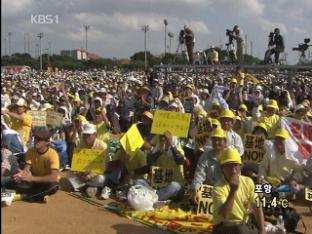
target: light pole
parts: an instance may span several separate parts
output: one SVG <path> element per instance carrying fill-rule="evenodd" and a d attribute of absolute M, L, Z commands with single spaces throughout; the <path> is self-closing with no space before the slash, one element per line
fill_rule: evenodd
<path fill-rule="evenodd" d="M 6 57 L 8 55 L 7 52 L 7 40 L 8 40 L 5 36 L 4 41 L 5 53 Z"/>
<path fill-rule="evenodd" d="M 145 60 L 145 69 L 147 69 L 147 58 L 146 43 L 146 35 L 149 30 L 149 26 L 147 25 L 143 25 L 141 28 L 144 33 L 144 46 Z"/>
<path fill-rule="evenodd" d="M 168 33 L 169 39 L 169 53 L 171 53 L 171 40 L 174 36 L 175 35 L 171 32 Z"/>
<path fill-rule="evenodd" d="M 40 62 L 40 71 L 42 71 L 42 59 L 41 44 L 41 40 L 43 37 L 43 32 L 39 32 L 41 33 L 37 34 L 37 36 L 39 39 L 39 48 Z"/>
<path fill-rule="evenodd" d="M 10 57 L 11 53 L 11 40 L 12 32 L 8 32 L 8 54 Z"/>
<path fill-rule="evenodd" d="M 164 19 L 165 31 L 165 51 L 164 58 L 166 55 L 166 47 L 167 43 L 166 45 L 167 31 L 167 27 L 168 23 L 167 19 Z"/>
<path fill-rule="evenodd" d="M 84 27 L 86 35 L 86 54 L 88 51 L 88 30 L 90 29 L 90 25 L 84 25 Z"/>

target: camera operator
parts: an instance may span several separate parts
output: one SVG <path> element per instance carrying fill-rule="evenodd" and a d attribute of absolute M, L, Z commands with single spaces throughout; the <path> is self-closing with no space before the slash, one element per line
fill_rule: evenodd
<path fill-rule="evenodd" d="M 188 55 L 190 64 L 193 64 L 193 50 L 195 42 L 194 34 L 193 34 L 192 30 L 190 30 L 185 24 L 184 29 L 184 37 L 185 43 L 187 50 Z"/>
<path fill-rule="evenodd" d="M 280 34 L 280 30 L 279 28 L 275 28 L 274 31 L 274 42 L 275 48 L 273 49 L 274 53 L 274 61 L 277 65 L 279 61 L 279 57 L 280 53 L 284 52 L 285 47 L 284 42 L 283 36 L 281 35 Z"/>
<path fill-rule="evenodd" d="M 269 37 L 268 48 L 265 53 L 264 62 L 266 64 L 268 64 L 273 62 L 271 56 L 272 55 L 274 54 L 274 33 L 272 32 L 270 32 Z"/>
<path fill-rule="evenodd" d="M 235 25 L 233 29 L 233 37 L 236 41 L 237 45 L 236 52 L 237 59 L 239 64 L 242 64 L 243 62 L 244 57 L 243 53 L 244 45 L 244 41 L 242 33 L 238 25 Z"/>

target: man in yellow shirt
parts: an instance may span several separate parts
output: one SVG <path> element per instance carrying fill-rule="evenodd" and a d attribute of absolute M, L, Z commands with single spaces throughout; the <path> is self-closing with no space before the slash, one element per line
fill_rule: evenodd
<path fill-rule="evenodd" d="M 15 183 L 15 188 L 19 194 L 15 199 L 20 199 L 30 201 L 46 201 L 47 197 L 52 194 L 56 193 L 59 187 L 58 183 L 60 178 L 59 175 L 59 165 L 60 167 L 59 158 L 57 152 L 53 149 L 49 147 L 49 141 L 51 134 L 47 128 L 43 127 L 44 128 L 40 128 L 34 132 L 34 148 L 29 149 L 26 154 L 26 164 L 25 168 L 13 176 Z"/>
<path fill-rule="evenodd" d="M 32 124 L 32 117 L 26 112 L 27 110 L 27 103 L 24 99 L 20 98 L 15 105 L 15 111 L 11 111 L 7 110 L 6 113 L 10 116 L 12 120 L 12 124 L 11 128 L 19 133 L 20 133 L 24 146 L 27 143 L 30 137 L 30 133 Z"/>
<path fill-rule="evenodd" d="M 292 195 L 299 192 L 298 184 L 302 182 L 303 178 L 303 167 L 299 165 L 296 161 L 286 158 L 285 145 L 285 140 L 289 138 L 289 133 L 284 129 L 277 129 L 275 136 L 274 143 L 271 148 L 267 150 L 266 154 L 263 159 L 259 166 L 259 178 L 263 176 L 265 180 L 273 184 L 273 185 L 277 185 L 282 183 L 286 183 L 291 187 L 292 191 Z"/>
<path fill-rule="evenodd" d="M 241 175 L 241 166 L 242 164 L 240 155 L 235 148 L 229 148 L 224 151 L 220 158 L 220 162 L 223 176 L 218 183 L 214 186 L 213 193 L 213 202 L 214 206 L 213 217 L 213 222 L 214 226 L 213 230 L 213 234 L 235 233 L 252 234 L 265 233 L 264 224 L 264 216 L 261 208 L 256 207 L 255 200 L 257 196 L 255 192 L 255 186 L 253 182 L 250 178 Z M 249 214 L 253 211 L 259 231 L 254 225 L 248 224 L 249 218 Z"/>
<path fill-rule="evenodd" d="M 96 127 L 96 137 L 101 140 L 107 143 L 109 141 L 110 137 L 110 133 L 109 129 L 110 127 L 110 123 L 105 113 L 104 109 L 100 108 L 99 108 L 95 110 L 95 119 L 94 123 Z"/>

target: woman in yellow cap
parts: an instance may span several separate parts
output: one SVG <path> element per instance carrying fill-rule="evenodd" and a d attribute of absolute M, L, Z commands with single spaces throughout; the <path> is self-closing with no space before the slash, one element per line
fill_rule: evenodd
<path fill-rule="evenodd" d="M 288 184 L 292 189 L 293 194 L 292 195 L 298 192 L 298 184 L 302 182 L 303 176 L 303 167 L 293 160 L 289 159 L 286 153 L 285 147 L 286 141 L 289 137 L 289 134 L 287 130 L 280 128 L 275 133 L 274 143 L 271 148 L 268 149 L 265 156 L 260 164 L 259 169 L 259 178 L 264 178 L 264 180 L 270 182 L 274 185 L 284 184 Z"/>
<path fill-rule="evenodd" d="M 32 118 L 27 112 L 27 103 L 24 99 L 20 98 L 15 105 L 15 109 L 11 111 L 7 109 L 5 113 L 9 115 L 11 119 L 12 124 L 11 128 L 19 133 L 20 133 L 24 145 L 26 145 L 30 138 L 30 133 L 32 125 Z"/>
<path fill-rule="evenodd" d="M 279 121 L 280 119 L 278 114 L 279 108 L 276 100 L 272 99 L 270 99 L 267 106 L 266 105 L 266 110 L 262 118 L 261 122 L 265 123 L 267 127 L 268 131 L 269 139 L 275 138 L 274 137 L 274 135 L 276 131 L 279 127 L 280 125 Z"/>
<path fill-rule="evenodd" d="M 256 206 L 255 201 L 257 197 L 257 193 L 255 193 L 255 186 L 253 181 L 249 178 L 241 175 L 241 167 L 242 163 L 240 153 L 234 148 L 227 148 L 220 157 L 220 163 L 223 175 L 213 188 L 213 202 L 214 206 L 213 211 L 213 234 L 236 233 L 260 234 L 265 234 L 264 223 L 264 217 L 262 209 Z M 257 226 L 257 228 L 249 222 L 250 207 L 254 215 Z"/>

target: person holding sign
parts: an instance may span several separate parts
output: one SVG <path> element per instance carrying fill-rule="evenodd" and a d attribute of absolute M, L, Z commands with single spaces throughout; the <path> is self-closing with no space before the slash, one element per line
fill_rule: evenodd
<path fill-rule="evenodd" d="M 221 112 L 220 119 L 221 125 L 226 134 L 227 140 L 227 145 L 228 147 L 232 146 L 236 148 L 240 154 L 241 155 L 245 154 L 244 153 L 244 148 L 243 143 L 241 138 L 237 133 L 233 131 L 233 126 L 235 118 L 235 117 L 234 113 L 230 110 L 229 109 L 225 109 Z"/>
<path fill-rule="evenodd" d="M 211 132 L 212 149 L 207 149 L 199 158 L 195 172 L 194 179 L 192 184 L 193 192 L 193 201 L 197 204 L 199 200 L 199 195 L 198 191 L 203 184 L 214 185 L 219 179 L 222 175 L 222 173 L 218 158 L 222 153 L 226 146 L 226 136 L 224 130 L 220 128 L 216 128 Z"/>
<path fill-rule="evenodd" d="M 30 138 L 30 134 L 32 123 L 32 118 L 27 112 L 27 103 L 24 99 L 20 98 L 15 105 L 15 107 L 13 111 L 6 110 L 5 113 L 9 115 L 12 121 L 12 126 L 10 127 L 20 133 L 24 146 L 28 142 Z"/>
<path fill-rule="evenodd" d="M 107 144 L 97 138 L 96 137 L 96 129 L 94 125 L 92 124 L 85 124 L 83 125 L 82 136 L 82 140 L 78 146 L 77 147 L 77 148 L 86 149 L 91 149 L 107 151 Z M 103 187 L 103 184 L 105 179 L 104 175 L 99 175 L 93 176 L 90 172 L 86 171 L 86 172 L 79 173 L 76 177 L 75 173 L 70 175 L 71 178 L 75 177 L 77 180 L 77 176 L 81 183 L 82 182 L 86 183 L 87 187 L 86 188 L 86 192 L 89 197 L 93 197 L 97 194 L 98 190 L 99 187 Z M 107 156 L 106 152 L 105 154 L 104 152 L 103 158 Z M 75 189 L 77 189 L 74 185 L 74 184 L 71 183 Z M 106 157 L 105 161 L 108 159 Z M 71 181 L 71 179 L 68 180 Z"/>
<path fill-rule="evenodd" d="M 299 183 L 301 183 L 303 179 L 303 167 L 293 160 L 287 158 L 285 148 L 285 140 L 289 138 L 289 134 L 287 130 L 281 128 L 276 131 L 273 147 L 267 151 L 267 156 L 266 154 L 264 158 L 259 167 L 259 178 L 264 177 L 264 180 L 270 182 L 274 184 L 272 180 L 277 181 L 274 185 L 285 184 L 290 186 L 292 192 L 293 193 L 289 194 L 293 200 L 296 196 L 295 194 L 299 192 Z"/>
<path fill-rule="evenodd" d="M 51 135 L 49 131 L 46 127 L 43 127 L 33 132 L 34 138 L 34 148 L 30 148 L 26 153 L 26 164 L 23 170 L 19 170 L 19 172 L 13 176 L 15 183 L 12 184 L 12 187 L 8 187 L 16 190 L 18 194 L 16 195 L 15 200 L 38 201 L 46 201 L 48 195 L 52 195 L 58 191 L 59 187 L 58 183 L 60 178 L 59 173 L 59 158 L 56 151 L 49 146 L 49 140 Z"/>
<path fill-rule="evenodd" d="M 264 223 L 264 217 L 262 208 L 257 208 L 255 201 L 257 195 L 255 192 L 255 185 L 251 179 L 240 174 L 242 161 L 241 162 L 241 157 L 237 149 L 231 147 L 224 151 L 221 156 L 219 161 L 220 161 L 223 176 L 215 185 L 213 189 L 213 207 L 214 205 L 213 214 L 213 234 L 235 233 L 246 234 L 265 234 Z M 249 224 L 250 207 L 254 215 L 256 221 L 257 227 L 250 223 Z"/>
<path fill-rule="evenodd" d="M 166 185 L 162 187 L 157 191 L 158 199 L 160 201 L 164 201 L 169 199 L 178 200 L 183 198 L 184 192 L 182 185 L 184 181 L 184 172 L 183 168 L 184 160 L 184 153 L 182 149 L 174 144 L 173 137 L 171 133 L 168 131 L 163 134 L 159 136 L 159 140 L 157 144 L 152 153 L 147 156 L 147 165 L 143 167 L 136 170 L 137 174 L 144 174 L 150 172 L 153 166 L 157 167 L 161 170 L 152 170 L 155 174 L 151 176 L 157 180 L 152 181 L 152 186 L 154 182 L 165 183 Z M 150 188 L 149 183 L 145 180 L 140 179 L 136 181 L 136 184 L 144 186 Z M 162 173 L 156 173 L 164 170 L 166 170 L 170 176 L 163 178 Z"/>

